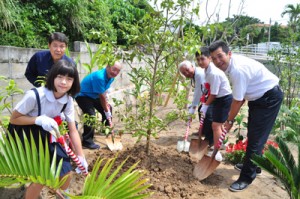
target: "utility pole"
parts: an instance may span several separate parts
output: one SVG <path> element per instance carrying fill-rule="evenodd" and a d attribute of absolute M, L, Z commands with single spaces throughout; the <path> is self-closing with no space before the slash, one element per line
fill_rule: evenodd
<path fill-rule="evenodd" d="M 269 25 L 268 36 L 268 50 L 269 52 L 270 43 L 271 29 L 271 17 L 270 19 Z"/>

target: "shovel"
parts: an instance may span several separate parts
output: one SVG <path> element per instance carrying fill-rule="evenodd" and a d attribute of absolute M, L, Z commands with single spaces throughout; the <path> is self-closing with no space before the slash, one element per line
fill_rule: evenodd
<path fill-rule="evenodd" d="M 112 130 L 111 135 L 106 137 L 105 140 L 108 147 L 111 151 L 118 150 L 122 150 L 123 148 L 123 146 L 121 142 L 121 136 L 119 135 L 120 136 L 115 136 L 114 130 Z M 112 122 L 110 117 L 109 119 L 109 123 L 111 128 L 112 128 Z"/>
<path fill-rule="evenodd" d="M 224 130 L 221 135 L 218 141 L 218 145 L 216 149 L 215 147 L 214 150 L 211 156 L 205 155 L 203 157 L 195 166 L 194 170 L 193 171 L 193 175 L 200 181 L 206 178 L 213 173 L 214 170 L 219 166 L 220 162 L 221 161 L 216 160 L 215 157 L 224 139 L 227 132 L 227 131 Z"/>
<path fill-rule="evenodd" d="M 59 130 L 55 128 L 52 129 L 55 129 L 48 132 L 50 133 L 55 137 L 57 142 L 64 148 L 71 159 L 75 162 L 78 167 L 82 172 L 84 175 L 88 175 L 88 173 L 81 163 L 77 156 L 74 153 L 67 144 L 65 140 L 64 136 L 61 136 Z"/>
<path fill-rule="evenodd" d="M 182 141 L 178 141 L 177 144 L 177 151 L 180 152 L 185 151 L 183 152 L 188 152 L 190 147 L 190 141 L 189 143 L 187 139 L 188 139 L 189 130 L 191 121 L 192 120 L 188 120 L 187 124 L 187 128 L 185 133 L 184 140 Z"/>
<path fill-rule="evenodd" d="M 201 113 L 200 122 L 200 124 L 198 134 L 198 138 L 192 138 L 189 150 L 189 154 L 191 158 L 192 159 L 201 160 L 204 155 L 205 153 L 206 155 L 209 144 L 209 141 L 207 140 L 202 140 L 202 133 L 204 121 L 204 117 Z"/>

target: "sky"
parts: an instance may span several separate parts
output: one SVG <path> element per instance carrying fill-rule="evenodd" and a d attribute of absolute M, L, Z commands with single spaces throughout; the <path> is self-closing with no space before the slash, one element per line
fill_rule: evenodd
<path fill-rule="evenodd" d="M 271 24 L 274 24 L 276 20 L 277 23 L 286 25 L 288 20 L 288 15 L 286 14 L 283 19 L 280 14 L 284 11 L 287 4 L 291 4 L 295 5 L 300 3 L 300 0 L 244 0 L 244 3 L 241 15 L 247 15 L 250 17 L 254 17 L 259 19 L 266 24 L 269 24 L 271 18 Z M 216 13 L 219 13 L 219 22 L 223 22 L 228 15 L 228 9 L 230 0 L 208 0 L 208 14 L 211 15 L 216 7 Z M 204 24 L 207 19 L 206 10 L 206 4 L 207 0 L 201 0 L 195 1 L 193 2 L 200 2 L 200 24 Z M 239 14 L 241 9 L 240 4 L 241 0 L 231 0 L 230 16 L 237 15 Z M 211 23 L 215 23 L 217 19 L 216 14 L 211 19 Z"/>

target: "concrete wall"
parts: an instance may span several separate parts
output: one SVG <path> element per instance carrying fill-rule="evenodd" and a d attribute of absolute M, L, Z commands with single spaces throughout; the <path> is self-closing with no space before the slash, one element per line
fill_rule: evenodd
<path fill-rule="evenodd" d="M 24 48 L 7 46 L 0 46 L 0 76 L 4 76 L 10 79 L 14 79 L 19 87 L 25 91 L 29 90 L 33 87 L 24 76 L 25 71 L 28 63 L 33 54 L 43 49 Z M 116 78 L 112 85 L 110 96 L 110 101 L 112 97 L 119 99 L 128 99 L 129 96 L 126 96 L 124 91 L 128 91 L 133 88 L 133 86 L 129 79 L 128 73 L 131 69 L 127 64 L 123 63 L 123 68 L 120 73 Z M 75 42 L 74 44 L 76 52 L 70 52 L 71 57 L 75 60 L 79 58 L 77 66 L 81 80 L 86 74 L 86 72 L 82 66 L 83 63 L 90 63 L 90 58 L 87 52 L 86 46 L 84 42 Z M 20 101 L 23 95 L 16 95 L 11 98 L 12 104 L 13 108 L 19 100 Z M 140 67 L 144 65 L 143 63 L 135 62 L 132 64 L 136 67 Z M 97 50 L 97 45 L 93 44 L 90 44 L 91 49 L 95 51 Z M 0 87 L 7 86 L 7 83 L 0 81 Z"/>

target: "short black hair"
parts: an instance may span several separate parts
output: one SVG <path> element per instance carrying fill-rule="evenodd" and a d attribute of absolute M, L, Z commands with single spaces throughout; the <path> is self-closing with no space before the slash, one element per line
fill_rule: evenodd
<path fill-rule="evenodd" d="M 202 56 L 210 57 L 209 48 L 206 46 L 202 47 L 201 46 L 200 50 L 195 53 L 196 58 L 197 57 L 200 56 L 204 55 Z"/>
<path fill-rule="evenodd" d="M 59 41 L 65 43 L 67 46 L 68 44 L 68 40 L 67 36 L 63 33 L 59 32 L 55 32 L 51 34 L 48 39 L 48 44 L 50 44 L 54 41 L 57 40 L 55 41 Z"/>
<path fill-rule="evenodd" d="M 211 53 L 215 51 L 216 50 L 221 47 L 223 51 L 223 53 L 224 51 L 227 55 L 230 50 L 228 46 L 224 41 L 218 40 L 214 42 L 209 46 L 209 52 Z"/>
<path fill-rule="evenodd" d="M 67 92 L 68 94 L 69 95 L 73 97 L 80 91 L 80 84 L 79 75 L 76 67 L 74 63 L 66 60 L 59 60 L 52 66 L 48 73 L 46 78 L 46 82 L 45 87 L 49 89 L 49 90 L 56 91 L 54 84 L 54 79 L 59 75 L 66 75 L 69 77 L 75 78 L 74 79 L 71 89 Z"/>

